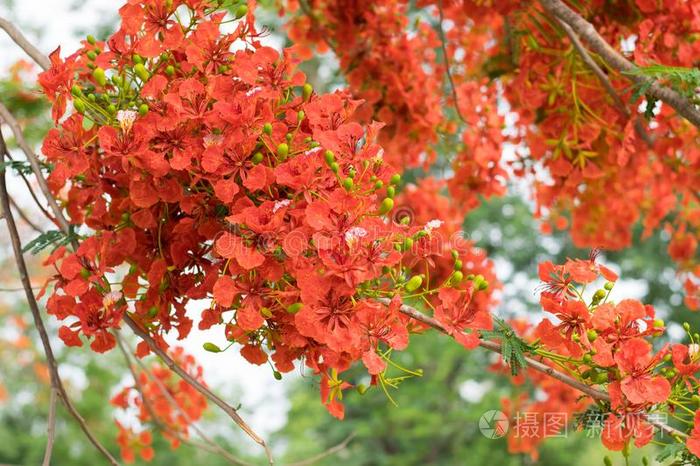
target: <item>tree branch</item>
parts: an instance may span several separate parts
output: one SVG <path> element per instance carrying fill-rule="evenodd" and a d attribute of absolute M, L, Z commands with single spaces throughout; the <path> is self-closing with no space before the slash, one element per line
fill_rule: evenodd
<path fill-rule="evenodd" d="M 539 0 L 541 4 L 547 12 L 568 25 L 575 33 L 589 44 L 592 50 L 608 63 L 611 67 L 632 81 L 639 85 L 649 86 L 647 93 L 657 99 L 671 106 L 677 113 L 685 118 L 700 129 L 700 111 L 687 99 L 675 91 L 667 87 L 660 85 L 653 80 L 644 76 L 635 75 L 630 73 L 638 68 L 636 64 L 627 59 L 610 45 L 597 31 L 594 26 L 560 0 Z"/>
<path fill-rule="evenodd" d="M 50 464 L 53 448 L 55 437 L 56 409 L 57 395 L 55 387 L 52 384 L 50 392 L 49 410 L 47 424 L 47 440 L 42 466 L 50 466 Z"/>
<path fill-rule="evenodd" d="M 29 42 L 19 29 L 14 26 L 11 22 L 0 16 L 0 28 L 4 30 L 13 41 L 21 48 L 44 70 L 50 69 L 50 61 L 47 56 L 37 49 L 34 45 Z"/>
<path fill-rule="evenodd" d="M 449 83 L 456 111 L 462 122 L 467 123 L 462 113 L 459 105 L 459 101 L 455 84 L 451 71 L 449 58 L 446 45 L 447 40 L 446 39 L 443 27 L 444 15 L 442 3 L 442 0 L 438 0 L 437 7 L 439 15 L 438 24 L 438 30 L 446 73 Z"/>
<path fill-rule="evenodd" d="M 17 228 L 10 207 L 9 197 L 6 185 L 4 164 L 0 164 L 0 200 L 7 225 L 16 263 L 22 284 L 24 288 L 28 304 L 41 340 L 46 357 L 51 378 L 51 383 L 63 403 L 69 412 L 76 420 L 88 439 L 113 466 L 120 465 L 93 434 L 80 414 L 76 409 L 68 396 L 58 372 L 58 368 L 41 315 L 29 278 L 28 271 L 22 253 L 22 247 Z M 0 130 L 0 153 L 4 159 L 4 155 L 7 151 L 2 133 Z"/>
<path fill-rule="evenodd" d="M 314 464 L 322 459 L 335 454 L 341 451 L 347 447 L 347 446 L 356 435 L 354 431 L 340 443 L 320 453 L 305 460 L 288 464 L 287 466 L 309 466 Z"/>
<path fill-rule="evenodd" d="M 20 207 L 13 198 L 10 198 L 10 204 L 18 214 L 23 221 L 38 234 L 42 234 L 45 232 L 36 225 Z"/>
<path fill-rule="evenodd" d="M 236 409 L 231 406 L 190 375 L 180 366 L 154 341 L 152 337 L 141 328 L 129 315 L 125 315 L 124 320 L 139 337 L 146 342 L 152 352 L 158 355 L 165 364 L 174 372 L 212 402 L 224 411 L 246 434 L 263 448 L 270 464 L 275 464 L 270 450 L 266 443 L 244 420 L 238 413 Z"/>

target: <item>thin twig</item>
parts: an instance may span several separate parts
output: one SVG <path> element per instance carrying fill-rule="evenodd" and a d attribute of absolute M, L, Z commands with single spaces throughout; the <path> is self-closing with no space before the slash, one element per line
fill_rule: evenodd
<path fill-rule="evenodd" d="M 41 171 L 41 167 L 37 157 L 26 141 L 19 123 L 4 105 L 0 102 L 0 117 L 5 123 L 9 125 L 15 137 L 18 146 L 21 148 L 29 162 L 40 188 L 46 199 L 52 211 L 59 226 L 67 236 L 71 231 L 68 223 L 49 188 L 47 183 Z"/>
<path fill-rule="evenodd" d="M 113 466 L 120 465 L 111 454 L 99 441 L 93 434 L 80 414 L 76 409 L 68 396 L 59 374 L 57 364 L 53 352 L 30 281 L 27 267 L 22 254 L 22 247 L 15 221 L 10 208 L 9 197 L 6 186 L 4 165 L 0 163 L 0 200 L 2 204 L 14 254 L 15 260 L 25 292 L 28 304 L 34 320 L 35 325 L 39 333 L 50 372 L 52 386 L 56 389 L 58 395 L 69 412 L 76 420 L 88 439 Z M 0 154 L 4 154 L 6 150 L 4 139 L 0 130 Z"/>
<path fill-rule="evenodd" d="M 556 18 L 562 28 L 570 40 L 573 46 L 583 61 L 596 76 L 605 89 L 608 94 L 612 99 L 618 111 L 628 118 L 632 116 L 630 111 L 622 100 L 613 86 L 605 72 L 601 69 L 585 48 L 576 34 L 567 23 L 558 18 Z M 635 116 L 633 124 L 637 133 L 645 142 L 649 147 L 653 146 L 654 142 L 653 138 L 648 134 L 639 116 Z"/>
<path fill-rule="evenodd" d="M 174 436 L 183 443 L 187 443 L 195 447 L 200 448 L 212 453 L 218 454 L 227 460 L 232 464 L 246 466 L 250 466 L 250 464 L 236 457 L 231 454 L 203 432 L 182 408 L 169 391 L 167 387 L 156 377 L 152 374 L 139 358 L 134 358 L 136 362 L 146 375 L 150 379 L 157 385 L 159 390 L 169 403 L 172 406 L 180 413 L 188 424 L 206 443 L 195 442 L 188 438 L 183 436 L 180 432 L 174 431 L 162 422 L 156 414 L 154 409 L 145 394 L 143 388 L 133 367 L 131 361 L 130 353 L 133 353 L 130 348 L 127 352 L 126 345 L 120 334 L 115 332 L 118 345 L 121 351 L 134 380 L 136 388 L 140 395 L 147 410 L 157 427 L 161 430 Z"/>
<path fill-rule="evenodd" d="M 456 112 L 461 120 L 466 123 L 466 121 L 461 111 L 455 83 L 451 71 L 449 58 L 446 45 L 447 42 L 443 27 L 444 15 L 442 3 L 442 0 L 438 0 L 437 5 L 438 12 L 439 14 L 438 29 L 446 72 L 450 86 L 454 102 Z"/>
<path fill-rule="evenodd" d="M 152 352 L 158 355 L 169 368 L 187 382 L 194 388 L 224 411 L 247 435 L 262 447 L 265 451 L 269 464 L 274 464 L 272 454 L 266 443 L 243 419 L 238 413 L 236 409 L 230 405 L 190 375 L 178 364 L 155 342 L 151 336 L 147 333 L 127 314 L 123 319 L 139 337 L 146 342 Z"/>
<path fill-rule="evenodd" d="M 552 15 L 570 26 L 577 35 L 588 43 L 592 50 L 614 69 L 630 80 L 639 85 L 648 86 L 647 93 L 657 99 L 666 103 L 695 126 L 700 128 L 700 112 L 692 102 L 674 90 L 662 85 L 647 77 L 633 73 L 639 68 L 636 64 L 626 58 L 609 44 L 597 31 L 593 25 L 576 12 L 559 0 L 540 0 L 540 4 Z"/>
<path fill-rule="evenodd" d="M 47 441 L 42 466 L 49 466 L 50 464 L 53 448 L 55 437 L 56 413 L 56 409 L 57 395 L 55 387 L 52 386 L 50 391 L 49 410 L 47 424 Z"/>
<path fill-rule="evenodd" d="M 40 51 L 32 44 L 31 44 L 17 27 L 5 18 L 0 17 L 0 28 L 4 30 L 12 40 L 30 56 L 43 70 L 47 70 L 50 66 L 50 59 Z"/>
<path fill-rule="evenodd" d="M 26 186 L 29 193 L 36 205 L 45 217 L 51 221 L 54 222 L 53 218 L 40 202 L 31 184 L 25 175 L 25 174 L 20 171 L 18 171 L 19 176 L 23 181 Z M 10 161 L 14 161 L 14 160 L 8 150 L 5 154 Z"/>
<path fill-rule="evenodd" d="M 13 198 L 10 198 L 11 205 L 25 223 L 36 232 L 40 234 L 44 234 L 44 231 L 36 225 L 20 207 Z"/>

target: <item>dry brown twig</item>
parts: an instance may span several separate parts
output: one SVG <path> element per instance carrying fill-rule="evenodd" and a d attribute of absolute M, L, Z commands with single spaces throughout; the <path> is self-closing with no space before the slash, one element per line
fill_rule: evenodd
<path fill-rule="evenodd" d="M 14 26 L 10 21 L 0 16 L 0 29 L 3 29 L 13 41 L 29 55 L 43 70 L 47 70 L 50 66 L 50 60 L 30 42 L 26 38 L 19 29 Z"/>

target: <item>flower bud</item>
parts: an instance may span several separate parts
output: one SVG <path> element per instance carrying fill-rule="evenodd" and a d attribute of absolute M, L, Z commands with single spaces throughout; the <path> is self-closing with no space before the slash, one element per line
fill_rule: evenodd
<path fill-rule="evenodd" d="M 280 143 L 277 147 L 277 154 L 280 158 L 285 159 L 286 159 L 289 153 L 289 148 L 288 144 L 284 143 Z"/>
<path fill-rule="evenodd" d="M 666 325 L 665 324 L 664 320 L 658 318 L 654 320 L 653 323 L 654 328 L 662 328 Z"/>
<path fill-rule="evenodd" d="M 138 113 L 142 116 L 145 116 L 148 112 L 149 110 L 149 106 L 146 104 L 144 103 L 140 105 L 138 109 Z"/>
<path fill-rule="evenodd" d="M 85 103 L 81 100 L 74 100 L 73 105 L 76 111 L 81 114 L 85 112 L 86 108 L 86 107 Z"/>
<path fill-rule="evenodd" d="M 400 183 L 401 179 L 401 175 L 397 173 L 397 174 L 392 175 L 391 179 L 390 177 L 390 182 L 392 185 L 396 185 Z"/>
<path fill-rule="evenodd" d="M 463 265 L 462 261 L 458 259 L 454 262 L 454 270 L 461 270 Z"/>
<path fill-rule="evenodd" d="M 583 363 L 590 365 L 592 361 L 592 356 L 588 353 L 586 353 L 582 358 Z"/>
<path fill-rule="evenodd" d="M 357 392 L 361 395 L 363 395 L 368 391 L 368 387 L 366 385 L 362 384 L 358 384 L 356 388 Z"/>
<path fill-rule="evenodd" d="M 175 67 L 172 65 L 168 65 L 165 69 L 165 73 L 167 76 L 171 76 L 175 74 Z"/>
<path fill-rule="evenodd" d="M 203 349 L 206 351 L 214 353 L 218 353 L 222 351 L 216 344 L 209 342 L 205 342 L 203 345 Z"/>
<path fill-rule="evenodd" d="M 375 182 L 374 186 L 375 190 L 377 190 L 381 189 L 384 185 L 382 181 L 380 180 L 379 180 Z"/>
<path fill-rule="evenodd" d="M 88 35 L 86 39 L 89 44 L 94 45 L 96 44 L 96 40 L 94 36 L 92 35 Z"/>
<path fill-rule="evenodd" d="M 604 284 L 604 289 L 608 291 L 612 290 L 613 286 L 614 288 L 614 283 L 609 281 Z"/>
<path fill-rule="evenodd" d="M 334 153 L 332 151 L 328 150 L 327 149 L 324 153 L 324 158 L 327 164 L 330 165 L 335 161 Z"/>
<path fill-rule="evenodd" d="M 246 15 L 248 11 L 248 9 L 247 5 L 243 4 L 236 9 L 235 14 L 236 19 L 239 19 Z"/>
<path fill-rule="evenodd" d="M 590 343 L 594 342 L 597 339 L 598 335 L 596 331 L 593 329 L 589 329 L 587 332 L 587 337 Z"/>
<path fill-rule="evenodd" d="M 149 72 L 142 63 L 138 63 L 133 67 L 134 71 L 139 78 L 143 81 L 147 81 L 150 77 L 150 73 Z"/>
<path fill-rule="evenodd" d="M 343 188 L 347 191 L 351 191 L 354 185 L 354 182 L 352 178 L 350 177 L 346 177 L 342 182 L 342 184 Z"/>
<path fill-rule="evenodd" d="M 297 302 L 287 307 L 287 312 L 291 314 L 295 314 L 301 310 L 303 306 L 303 303 L 299 302 Z"/>
<path fill-rule="evenodd" d="M 613 465 L 612 461 L 610 457 L 606 455 L 603 460 L 604 464 L 604 466 L 611 466 Z"/>
<path fill-rule="evenodd" d="M 339 170 L 339 166 L 338 163 L 334 162 L 333 161 L 330 165 L 330 168 L 332 172 L 337 174 Z"/>
<path fill-rule="evenodd" d="M 305 83 L 302 89 L 302 97 L 304 101 L 308 101 L 311 96 L 313 92 L 313 88 L 311 84 L 309 83 Z"/>
<path fill-rule="evenodd" d="M 261 152 L 257 152 L 253 155 L 252 160 L 252 162 L 256 165 L 263 161 L 264 156 L 263 155 Z"/>
<path fill-rule="evenodd" d="M 420 275 L 415 275 L 406 283 L 404 287 L 407 292 L 412 292 L 419 288 L 422 284 L 424 278 Z"/>
<path fill-rule="evenodd" d="M 389 197 L 385 198 L 384 198 L 380 205 L 379 212 L 380 215 L 383 215 L 387 213 L 393 209 L 394 205 L 394 200 Z"/>
<path fill-rule="evenodd" d="M 409 237 L 406 237 L 403 243 L 403 247 L 404 251 L 408 251 L 409 250 L 413 247 L 414 243 L 414 242 L 413 238 Z"/>
<path fill-rule="evenodd" d="M 88 60 L 95 60 L 97 56 L 97 55 L 94 51 L 90 51 L 86 53 Z"/>
<path fill-rule="evenodd" d="M 144 62 L 143 58 L 138 54 L 133 54 L 132 57 L 133 62 L 136 64 L 143 64 Z"/>
<path fill-rule="evenodd" d="M 274 370 L 276 371 L 273 371 L 273 375 L 276 380 L 281 380 L 282 378 L 282 374 L 278 371 Z"/>
<path fill-rule="evenodd" d="M 684 330 L 687 332 L 691 331 L 690 330 L 690 324 L 688 322 L 684 322 L 682 325 Z"/>
<path fill-rule="evenodd" d="M 305 116 L 305 112 L 302 110 L 300 110 L 297 114 L 297 120 L 300 122 L 304 120 Z"/>
<path fill-rule="evenodd" d="M 387 186 L 387 195 L 389 198 L 393 198 L 395 195 L 395 189 L 393 186 L 389 186 L 388 188 Z"/>
<path fill-rule="evenodd" d="M 593 296 L 593 299 L 599 301 L 606 297 L 606 291 L 603 289 L 598 289 Z"/>
<path fill-rule="evenodd" d="M 273 315 L 271 310 L 267 307 L 262 307 L 260 310 L 260 312 L 264 317 L 269 318 Z"/>
<path fill-rule="evenodd" d="M 272 133 L 272 124 L 268 122 L 263 125 L 263 132 L 268 135 L 271 135 Z"/>
<path fill-rule="evenodd" d="M 78 97 L 83 95 L 82 90 L 78 85 L 73 85 L 71 88 L 71 94 L 74 96 Z"/>
<path fill-rule="evenodd" d="M 104 69 L 98 67 L 93 70 L 93 71 L 92 75 L 96 82 L 101 86 L 105 86 L 107 82 L 107 81 Z"/>
<path fill-rule="evenodd" d="M 452 276 L 452 281 L 455 285 L 456 284 L 460 283 L 463 279 L 464 276 L 462 271 L 457 270 L 459 271 L 455 271 Z"/>

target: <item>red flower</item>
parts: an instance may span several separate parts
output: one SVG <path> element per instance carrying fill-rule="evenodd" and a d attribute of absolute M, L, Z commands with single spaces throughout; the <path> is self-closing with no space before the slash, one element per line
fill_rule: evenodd
<path fill-rule="evenodd" d="M 621 344 L 618 351 L 615 355 L 615 360 L 623 375 L 620 384 L 621 391 L 632 404 L 650 404 L 661 403 L 667 400 L 671 391 L 671 386 L 667 379 L 660 376 L 654 376 L 651 372 L 653 368 L 663 356 L 663 354 L 651 355 L 651 345 L 639 337 L 625 341 Z"/>
<path fill-rule="evenodd" d="M 472 349 L 478 346 L 479 342 L 478 330 L 490 330 L 493 324 L 490 314 L 477 308 L 472 301 L 473 286 L 468 285 L 466 289 L 443 288 L 437 293 L 440 303 L 436 306 L 434 316 L 444 327 L 447 333 L 467 349 Z M 466 334 L 465 330 L 472 330 Z"/>

